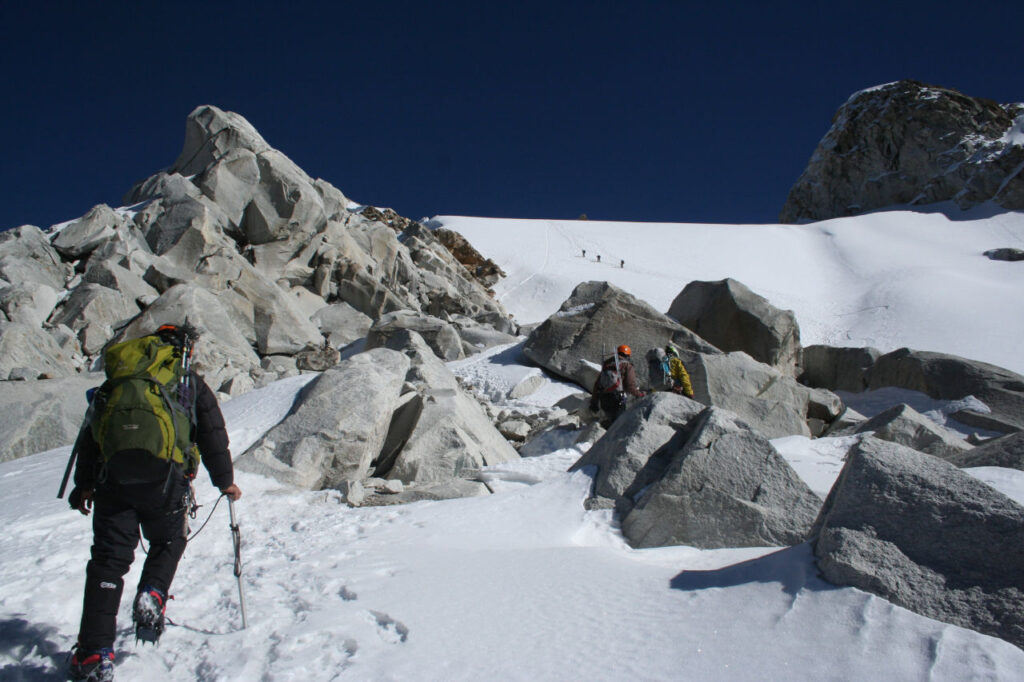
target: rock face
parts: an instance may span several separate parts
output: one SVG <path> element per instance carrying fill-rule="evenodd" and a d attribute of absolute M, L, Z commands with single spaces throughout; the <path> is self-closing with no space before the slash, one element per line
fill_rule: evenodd
<path fill-rule="evenodd" d="M 391 423 L 391 416 L 398 405 L 409 362 L 402 354 L 384 348 L 360 354 L 325 372 L 305 390 L 297 409 L 235 462 L 239 468 L 269 475 L 299 487 L 314 489 L 338 487 L 345 481 L 360 480 L 369 476 L 371 463 L 383 446 Z"/>
<path fill-rule="evenodd" d="M 5 415 L 0 424 L 0 440 L 3 444 L 0 454 L 0 462 L 48 450 L 60 445 L 73 443 L 77 436 L 87 404 L 86 391 L 100 385 L 104 378 L 102 374 L 93 374 L 34 382 L 17 381 L 5 383 L 0 394 L 0 411 Z"/>
<path fill-rule="evenodd" d="M 649 395 L 614 422 L 606 433 L 571 467 L 570 472 L 590 467 L 596 467 L 594 495 L 615 501 L 621 512 L 626 513 L 632 508 L 634 497 L 663 474 L 672 454 L 681 448 L 690 433 L 687 425 L 705 410 L 705 406 L 677 394 L 663 392 Z"/>
<path fill-rule="evenodd" d="M 807 420 L 813 392 L 793 379 L 741 352 L 711 355 L 682 351 L 681 357 L 690 375 L 695 399 L 704 404 L 725 408 L 735 413 L 766 437 L 775 438 L 790 435 L 811 435 Z M 841 402 L 834 395 L 832 403 L 821 416 L 828 422 L 841 412 Z"/>
<path fill-rule="evenodd" d="M 1024 157 L 1021 132 L 1024 127 L 1024 104 L 998 104 L 992 101 L 967 96 L 953 90 L 905 80 L 855 93 L 836 113 L 830 130 L 820 142 L 803 174 L 792 188 L 778 220 L 784 223 L 819 220 L 860 214 L 881 208 L 902 205 L 924 205 L 951 200 L 963 209 L 989 201 L 1009 210 L 1024 210 L 1024 174 L 1020 173 Z"/>
<path fill-rule="evenodd" d="M 935 399 L 956 400 L 972 395 L 990 408 L 991 413 L 963 410 L 953 415 L 957 421 L 977 427 L 1006 433 L 1024 430 L 1024 376 L 997 366 L 952 355 L 904 348 L 883 355 L 874 349 L 836 348 L 824 346 L 812 346 L 804 349 L 805 369 L 799 380 L 812 387 L 855 392 L 895 387 L 921 392 Z"/>
<path fill-rule="evenodd" d="M 1024 432 L 1018 432 L 988 441 L 970 450 L 965 451 L 948 458 L 950 462 L 962 468 L 991 466 L 1009 468 L 1024 471 Z"/>
<path fill-rule="evenodd" d="M 361 352 L 327 370 L 303 391 L 290 415 L 236 461 L 242 469 L 270 475 L 286 483 L 309 489 L 335 488 L 344 491 L 350 504 L 376 503 L 380 504 L 488 493 L 485 484 L 475 481 L 482 467 L 520 458 L 518 454 L 493 425 L 483 407 L 460 387 L 454 375 L 417 332 L 404 329 L 386 338 L 388 346 Z M 364 496 L 365 489 L 380 489 L 380 484 L 370 480 L 393 481 L 396 487 L 381 496 Z"/>
<path fill-rule="evenodd" d="M 82 217 L 44 232 L 29 225 L 0 234 L 0 380 L 74 375 L 95 365 L 107 344 L 152 331 L 158 324 L 191 321 L 207 333 L 197 350 L 196 365 L 216 392 L 235 395 L 300 369 L 324 369 L 336 362 L 338 349 L 363 339 L 373 324 L 392 312 L 433 319 L 448 334 L 435 346 L 448 359 L 506 339 L 517 327 L 482 282 L 501 274 L 479 263 L 489 275 L 469 271 L 429 229 L 389 212 L 358 207 L 327 182 L 309 176 L 282 153 L 272 148 L 242 116 L 203 105 L 187 117 L 184 147 L 172 167 L 133 186 L 125 198 L 125 209 L 98 205 Z M 459 253 L 472 251 L 463 239 Z"/>
<path fill-rule="evenodd" d="M 731 279 L 712 282 L 696 281 L 689 283 L 671 304 L 667 314 L 707 341 L 725 352 L 742 351 L 759 361 L 775 368 L 784 374 L 795 377 L 800 374 L 801 354 L 799 327 L 792 311 L 779 309 L 738 281 Z"/>
<path fill-rule="evenodd" d="M 415 332 L 407 330 L 389 337 L 387 346 L 404 354 L 412 363 L 406 381 L 416 391 L 403 408 L 394 414 L 389 441 L 375 465 L 378 475 L 408 483 L 432 483 L 461 478 L 474 478 L 481 467 L 519 459 L 519 455 L 497 429 L 479 402 L 460 387 L 454 375 L 436 355 L 424 339 Z"/>
<path fill-rule="evenodd" d="M 902 404 L 893 407 L 860 424 L 855 433 L 872 433 L 876 438 L 904 445 L 920 452 L 930 454 L 951 461 L 974 449 L 954 432 L 935 423 L 906 404 Z"/>
<path fill-rule="evenodd" d="M 973 395 L 991 408 L 991 415 L 967 411 L 958 412 L 954 417 L 961 422 L 1005 432 L 1024 430 L 1024 376 L 994 365 L 951 355 L 903 348 L 878 358 L 869 374 L 868 388 L 872 390 L 888 386 L 896 386 L 922 392 L 933 398 L 953 400 Z"/>
<path fill-rule="evenodd" d="M 1020 541 L 1024 534 L 1024 507 L 944 461 L 895 444 L 867 438 L 853 449 L 815 524 L 814 550 L 824 577 L 835 584 L 856 586 L 923 615 L 993 635 L 1024 648 L 1024 552 Z"/>
<path fill-rule="evenodd" d="M 868 382 L 868 372 L 882 353 L 875 348 L 846 348 L 821 345 L 803 347 L 803 370 L 799 378 L 801 382 L 811 386 L 857 393 L 866 391 Z"/>
<path fill-rule="evenodd" d="M 705 410 L 687 426 L 690 435 L 670 455 L 663 473 L 639 493 L 634 506 L 622 520 L 623 533 L 635 548 L 682 544 L 703 548 L 788 545 L 804 542 L 822 503 L 769 442 L 728 411 L 712 407 Z"/>
<path fill-rule="evenodd" d="M 587 282 L 577 286 L 558 311 L 539 326 L 529 335 L 523 350 L 525 356 L 551 372 L 577 383 L 589 391 L 597 375 L 597 368 L 605 357 L 609 357 L 619 345 L 626 344 L 632 348 L 638 383 L 643 387 L 649 385 L 648 371 L 643 356 L 649 348 L 662 347 L 671 342 L 681 349 L 688 349 L 706 353 L 718 353 L 717 349 L 686 328 L 656 310 L 652 306 L 605 282 Z"/>

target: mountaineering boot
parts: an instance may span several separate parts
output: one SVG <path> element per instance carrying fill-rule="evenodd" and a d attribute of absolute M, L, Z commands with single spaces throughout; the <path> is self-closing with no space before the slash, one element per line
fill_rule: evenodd
<path fill-rule="evenodd" d="M 93 650 L 86 650 L 76 645 L 71 657 L 69 668 L 69 678 L 74 681 L 109 682 L 113 681 L 115 653 L 111 648 L 105 648 Z"/>
<path fill-rule="evenodd" d="M 150 586 L 145 586 L 139 590 L 134 602 L 133 615 L 136 631 L 136 639 L 145 642 L 156 643 L 163 631 L 165 622 L 166 598 L 165 593 L 158 589 Z"/>

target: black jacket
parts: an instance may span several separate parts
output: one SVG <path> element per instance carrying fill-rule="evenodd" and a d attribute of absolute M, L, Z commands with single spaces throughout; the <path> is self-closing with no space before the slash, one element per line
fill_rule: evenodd
<path fill-rule="evenodd" d="M 193 384 L 196 394 L 195 410 L 196 426 L 192 437 L 199 449 L 201 460 L 209 475 L 214 486 L 221 490 L 233 484 L 233 468 L 225 422 L 214 393 L 200 376 L 193 374 Z M 79 444 L 79 453 L 74 478 L 75 487 L 85 490 L 97 488 L 97 464 L 100 454 L 98 446 L 92 437 L 90 428 L 84 426 L 82 432 Z"/>

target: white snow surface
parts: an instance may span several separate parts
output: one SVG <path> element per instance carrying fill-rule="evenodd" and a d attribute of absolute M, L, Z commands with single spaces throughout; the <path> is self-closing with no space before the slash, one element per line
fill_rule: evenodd
<path fill-rule="evenodd" d="M 567 447 L 553 438 L 545 454 L 486 469 L 493 496 L 375 508 L 348 509 L 336 491 L 301 492 L 244 471 L 235 476 L 245 495 L 235 506 L 242 536 L 243 585 L 249 626 L 242 629 L 227 506 L 201 473 L 196 489 L 202 506 L 194 530 L 213 511 L 209 525 L 191 541 L 178 570 L 167 615 L 174 621 L 156 647 L 136 644 L 130 628 L 130 598 L 142 562 L 141 551 L 128 577 L 119 618 L 117 677 L 122 680 L 838 680 L 1024 680 L 1024 651 L 999 639 L 922 617 L 857 589 L 835 587 L 819 579 L 809 546 L 707 550 L 686 547 L 634 550 L 625 543 L 610 513 L 582 509 L 592 481 L 583 473 L 564 473 L 589 445 Z M 1024 371 L 1016 340 L 1024 333 L 1021 266 L 984 259 L 984 249 L 1024 244 L 1024 220 L 1019 213 L 957 223 L 935 215 L 893 213 L 800 226 L 669 225 L 442 218 L 509 273 L 496 292 L 522 323 L 550 316 L 580 280 L 609 280 L 664 311 L 688 280 L 735 277 L 776 304 L 796 311 L 805 343 L 871 344 L 885 351 L 903 345 L 960 354 Z M 69 446 L 0 464 L 0 680 L 59 680 L 78 629 L 85 566 L 91 541 L 90 522 L 54 497 L 70 450 Z M 547 378 L 522 358 L 519 344 L 497 348 L 449 366 L 498 405 L 541 410 L 577 388 Z M 302 375 L 247 394 L 223 404 L 234 453 L 240 453 L 288 413 L 297 391 L 315 375 Z M 772 442 L 817 494 L 827 495 L 853 439 L 789 437 Z M 1024 471 L 986 467 L 967 471 L 1024 505 Z M 512 390 L 542 378 L 540 389 L 513 401 Z M 938 421 L 949 411 L 933 401 L 922 405 Z"/>

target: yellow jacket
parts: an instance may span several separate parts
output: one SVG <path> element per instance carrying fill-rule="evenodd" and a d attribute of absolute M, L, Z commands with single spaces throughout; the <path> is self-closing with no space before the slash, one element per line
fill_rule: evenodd
<path fill-rule="evenodd" d="M 669 362 L 671 376 L 681 390 L 682 394 L 693 399 L 693 391 L 689 375 L 682 362 L 677 356 L 669 355 Z"/>

